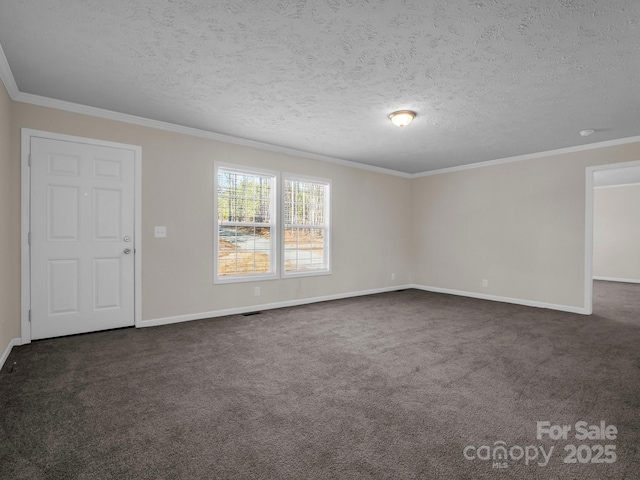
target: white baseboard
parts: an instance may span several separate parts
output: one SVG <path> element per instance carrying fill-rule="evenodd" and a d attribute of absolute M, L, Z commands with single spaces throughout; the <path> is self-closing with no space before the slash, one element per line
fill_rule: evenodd
<path fill-rule="evenodd" d="M 21 339 L 19 338 L 15 338 L 11 340 L 0 358 L 0 370 L 3 367 L 11 351 L 14 346 L 20 346 L 21 344 Z"/>
<path fill-rule="evenodd" d="M 587 315 L 590 313 L 583 307 L 578 307 L 540 302 L 522 299 L 506 297 L 455 290 L 421 285 L 411 285 L 407 287 L 437 293 L 442 293 L 480 299 L 527 306 L 531 307 L 542 308 L 580 314 Z"/>
<path fill-rule="evenodd" d="M 143 320 L 135 324 L 138 328 L 158 326 L 210 318 L 288 307 L 321 302 L 388 292 L 411 288 L 426 291 L 474 298 L 539 308 L 543 308 L 585 315 L 589 314 L 585 308 L 547 303 L 514 298 L 491 295 L 413 284 L 408 284 L 354 292 L 286 301 L 259 305 L 246 306 L 228 309 L 184 315 Z"/>
<path fill-rule="evenodd" d="M 135 327 L 149 327 L 190 321 L 253 312 L 301 305 L 333 300 L 348 298 L 395 291 L 414 287 L 408 285 L 393 286 L 363 291 L 345 293 L 319 297 L 314 297 L 259 305 L 255 305 L 215 311 L 169 317 L 144 320 L 137 323 Z"/>
<path fill-rule="evenodd" d="M 619 278 L 609 277 L 593 276 L 594 281 L 595 280 L 608 281 L 614 282 L 629 283 L 640 283 L 640 280 L 638 279 Z"/>

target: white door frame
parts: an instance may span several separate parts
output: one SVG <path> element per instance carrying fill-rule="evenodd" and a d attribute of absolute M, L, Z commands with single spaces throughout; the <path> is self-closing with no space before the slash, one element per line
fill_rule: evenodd
<path fill-rule="evenodd" d="M 136 328 L 140 326 L 142 310 L 141 295 L 141 268 L 142 264 L 141 257 L 141 166 L 142 150 L 140 146 L 124 144 L 23 128 L 22 132 L 21 155 L 21 294 L 21 344 L 27 344 L 31 342 L 31 328 L 30 319 L 31 299 L 30 254 L 29 240 L 31 188 L 29 162 L 31 138 L 36 137 L 48 139 L 130 150 L 134 152 L 134 168 L 135 172 L 134 189 L 134 250 L 135 254 L 134 271 L 134 319 Z"/>
<path fill-rule="evenodd" d="M 593 313 L 593 247 L 594 225 L 594 173 L 598 171 L 609 170 L 631 167 L 640 167 L 640 160 L 620 163 L 600 165 L 586 168 L 586 202 L 585 241 L 585 290 L 584 294 L 585 300 L 584 313 L 589 315 Z"/>

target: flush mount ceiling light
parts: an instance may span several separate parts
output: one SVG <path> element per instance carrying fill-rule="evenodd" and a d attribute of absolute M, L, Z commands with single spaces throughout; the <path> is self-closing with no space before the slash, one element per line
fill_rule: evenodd
<path fill-rule="evenodd" d="M 596 131 L 592 129 L 585 129 L 578 132 L 580 136 L 586 137 L 594 133 Z"/>
<path fill-rule="evenodd" d="M 408 110 L 399 110 L 401 111 L 396 111 L 390 114 L 389 118 L 393 124 L 401 128 L 407 125 L 416 117 L 416 113 L 412 111 Z"/>

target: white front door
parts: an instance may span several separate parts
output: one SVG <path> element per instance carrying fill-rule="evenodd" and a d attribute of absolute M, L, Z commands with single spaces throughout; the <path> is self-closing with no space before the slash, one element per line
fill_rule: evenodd
<path fill-rule="evenodd" d="M 30 266 L 31 292 L 31 338 L 36 339 L 81 333 L 134 325 L 134 270 L 134 217 L 135 155 L 132 150 L 68 141 L 31 137 Z"/>

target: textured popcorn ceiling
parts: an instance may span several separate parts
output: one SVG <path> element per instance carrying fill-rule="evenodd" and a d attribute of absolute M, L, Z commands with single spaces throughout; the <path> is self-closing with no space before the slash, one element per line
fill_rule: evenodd
<path fill-rule="evenodd" d="M 636 0 L 283 0 L 277 1 L 123 0 L 0 1 L 0 41 L 20 91 L 411 173 L 632 136 L 640 135 L 640 1 Z M 404 130 L 392 125 L 386 116 L 395 109 L 417 110 L 418 118 Z M 588 128 L 597 132 L 582 138 L 576 132 Z"/>

